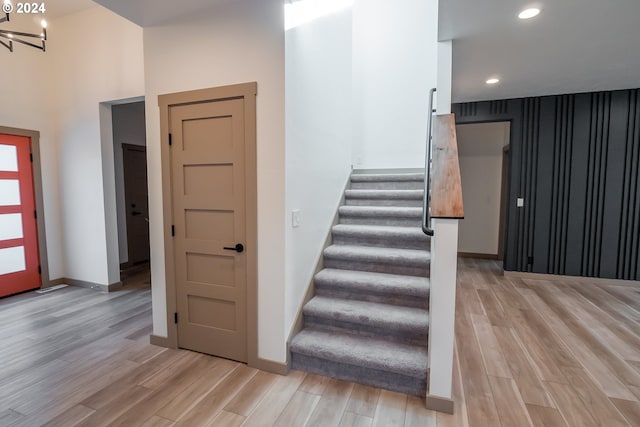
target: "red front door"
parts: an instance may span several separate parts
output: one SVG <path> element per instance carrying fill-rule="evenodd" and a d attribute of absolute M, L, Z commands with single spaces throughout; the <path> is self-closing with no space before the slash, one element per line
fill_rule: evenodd
<path fill-rule="evenodd" d="M 41 287 L 41 280 L 39 270 L 39 261 L 36 216 L 31 157 L 31 141 L 29 137 L 0 134 L 0 297 L 17 293 Z"/>

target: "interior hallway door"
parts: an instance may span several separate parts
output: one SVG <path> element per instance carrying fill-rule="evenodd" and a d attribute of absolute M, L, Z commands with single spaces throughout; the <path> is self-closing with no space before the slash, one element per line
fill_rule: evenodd
<path fill-rule="evenodd" d="M 247 362 L 246 241 L 244 100 L 234 99 L 170 107 L 170 129 L 173 140 L 171 151 L 175 232 L 174 240 L 178 323 L 178 343 L 180 347 L 240 361 Z"/>
<path fill-rule="evenodd" d="M 149 261 L 150 255 L 149 236 L 148 209 L 147 162 L 146 147 L 128 144 L 122 144 L 123 154 L 123 167 L 125 186 L 125 200 L 127 216 L 127 233 L 128 263 L 133 265 Z"/>
<path fill-rule="evenodd" d="M 29 137 L 0 134 L 0 297 L 22 292 L 40 287 L 41 283 L 39 268 L 39 260 L 35 203 L 31 154 L 31 141 Z"/>

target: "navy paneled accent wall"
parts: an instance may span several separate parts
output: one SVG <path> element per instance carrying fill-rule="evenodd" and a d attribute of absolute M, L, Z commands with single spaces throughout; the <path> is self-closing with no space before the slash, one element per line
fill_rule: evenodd
<path fill-rule="evenodd" d="M 640 89 L 575 94 L 453 104 L 457 124 L 497 121 L 511 121 L 511 132 L 509 162 L 509 190 L 505 234 L 505 270 L 633 280 L 640 280 Z M 517 208 L 517 197 L 524 197 L 524 207 Z"/>

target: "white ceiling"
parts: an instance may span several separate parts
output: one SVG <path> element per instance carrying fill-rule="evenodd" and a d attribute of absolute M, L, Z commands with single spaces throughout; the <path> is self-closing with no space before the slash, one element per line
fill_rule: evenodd
<path fill-rule="evenodd" d="M 95 2 L 107 8 L 133 22 L 141 26 L 145 27 L 162 24 L 174 19 L 194 14 L 202 10 L 208 9 L 216 5 L 231 0 L 95 0 Z"/>
<path fill-rule="evenodd" d="M 11 14 L 11 21 L 0 24 L 2 28 L 16 31 L 31 32 L 40 32 L 40 23 L 43 18 L 49 21 L 56 18 L 78 12 L 96 6 L 96 3 L 90 0 L 53 0 L 45 3 L 46 10 L 44 14 L 18 14 L 15 12 Z M 17 1 L 13 0 L 14 9 Z M 0 4 L 4 2 L 0 0 Z"/>
<path fill-rule="evenodd" d="M 640 87 L 640 0 L 485 0 L 440 0 L 439 40 L 453 40 L 453 101 L 458 102 Z M 48 19 L 80 11 L 98 3 L 141 26 L 156 25 L 212 7 L 227 0 L 94 0 L 52 0 L 46 3 Z M 516 17 L 520 10 L 535 5 L 543 11 L 538 17 L 523 22 Z M 489 86 L 484 83 L 491 76 L 501 77 L 499 85 Z"/>
<path fill-rule="evenodd" d="M 521 0 L 440 0 L 439 40 L 453 40 L 453 101 L 456 102 L 617 89 L 640 87 L 640 0 L 548 0 L 535 3 Z M 522 9 L 535 4 L 543 11 L 539 16 L 527 21 L 518 20 L 517 15 Z M 501 78 L 499 85 L 487 86 L 484 81 L 495 75 Z"/>
<path fill-rule="evenodd" d="M 50 19 L 78 12 L 96 5 L 93 1 L 89 0 L 49 0 L 51 1 L 45 2 L 46 8 L 45 16 Z M 15 5 L 15 0 L 13 2 Z"/>

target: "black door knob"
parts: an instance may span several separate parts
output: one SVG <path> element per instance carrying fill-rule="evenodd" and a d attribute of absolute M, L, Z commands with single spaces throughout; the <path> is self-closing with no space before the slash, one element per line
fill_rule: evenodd
<path fill-rule="evenodd" d="M 132 211 L 131 214 L 133 216 L 138 216 L 142 214 L 142 212 L 134 211 Z"/>
<path fill-rule="evenodd" d="M 241 253 L 244 251 L 244 246 L 241 244 L 239 243 L 234 246 L 236 247 L 224 247 L 225 250 L 231 250 Z"/>

